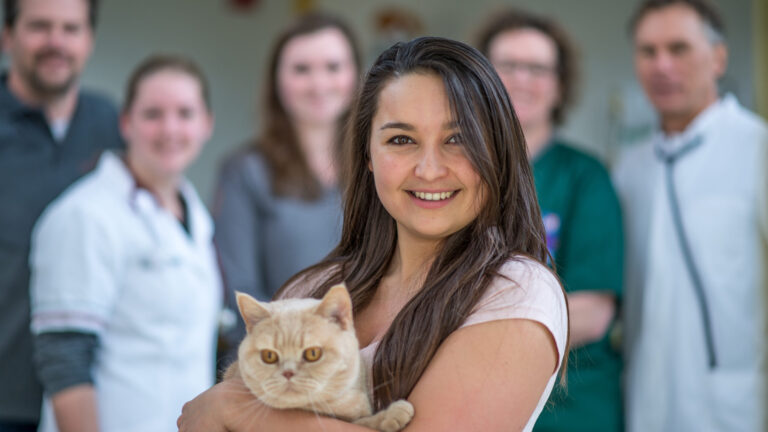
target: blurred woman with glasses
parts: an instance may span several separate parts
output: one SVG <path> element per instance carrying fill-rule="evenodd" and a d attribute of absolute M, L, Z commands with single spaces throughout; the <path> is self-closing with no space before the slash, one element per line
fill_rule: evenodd
<path fill-rule="evenodd" d="M 574 100 L 577 70 L 575 54 L 569 39 L 560 26 L 550 19 L 519 11 L 509 11 L 495 16 L 483 30 L 478 45 L 495 67 L 510 97 L 524 133 L 547 238 L 547 245 L 556 269 L 567 292 L 570 310 L 571 340 L 570 369 L 566 389 L 557 387 L 550 398 L 551 408 L 544 410 L 535 427 L 535 431 L 618 431 L 622 429 L 622 406 L 619 379 L 622 363 L 618 352 L 610 343 L 609 334 L 615 319 L 622 282 L 623 245 L 621 215 L 618 200 L 608 174 L 600 162 L 557 137 L 556 128 L 564 123 L 566 112 Z"/>

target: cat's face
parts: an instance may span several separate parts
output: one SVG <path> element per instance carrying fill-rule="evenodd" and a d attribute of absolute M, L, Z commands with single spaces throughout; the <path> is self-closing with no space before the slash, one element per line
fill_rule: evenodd
<path fill-rule="evenodd" d="M 304 299 L 290 299 L 267 303 L 259 302 L 247 295 L 238 293 L 238 305 L 245 322 L 248 333 L 239 348 L 238 358 L 241 375 L 249 388 L 263 403 L 276 408 L 298 408 L 323 411 L 323 405 L 355 384 L 360 369 L 358 345 L 352 320 L 352 308 L 348 292 L 342 284 L 331 289 L 322 300 Z"/>

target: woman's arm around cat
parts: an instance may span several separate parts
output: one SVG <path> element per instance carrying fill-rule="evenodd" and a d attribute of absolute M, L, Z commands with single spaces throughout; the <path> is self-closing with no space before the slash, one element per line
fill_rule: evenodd
<path fill-rule="evenodd" d="M 405 430 L 410 432 L 451 430 L 472 431 L 500 431 L 523 430 L 557 365 L 558 352 L 552 335 L 544 326 L 534 321 L 522 319 L 505 319 L 468 326 L 455 332 L 445 340 L 408 399 L 414 406 L 416 415 Z M 256 400 L 239 379 L 232 379 L 219 384 L 187 404 L 178 423 L 180 432 L 215 432 L 222 431 L 245 432 L 268 432 L 302 430 L 333 431 L 363 431 L 369 429 L 302 411 L 274 410 L 266 407 Z"/>

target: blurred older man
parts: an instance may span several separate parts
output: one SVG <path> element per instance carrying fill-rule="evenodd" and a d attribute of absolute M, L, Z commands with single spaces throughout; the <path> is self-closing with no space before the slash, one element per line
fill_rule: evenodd
<path fill-rule="evenodd" d="M 646 144 L 628 150 L 616 170 L 617 185 L 624 205 L 627 247 L 627 266 L 624 309 L 627 368 L 627 425 L 629 431 L 761 431 L 765 405 L 761 363 L 765 342 L 762 330 L 764 311 L 761 297 L 766 278 L 761 275 L 766 231 L 762 218 L 768 132 L 763 121 L 740 105 L 732 95 L 718 96 L 717 80 L 726 72 L 727 53 L 720 16 L 704 0 L 653 0 L 642 2 L 631 21 L 637 77 L 659 116 L 659 130 Z"/>
<path fill-rule="evenodd" d="M 77 178 L 88 171 L 102 148 L 120 146 L 116 109 L 102 98 L 79 90 L 79 77 L 92 50 L 97 1 L 91 0 L 4 0 L 3 52 L 10 60 L 10 68 L 0 78 L 0 207 L 0 431 L 36 431 L 41 406 L 41 387 L 35 375 L 32 356 L 32 338 L 29 327 L 29 273 L 28 260 L 31 230 L 37 218 L 48 203 Z"/>

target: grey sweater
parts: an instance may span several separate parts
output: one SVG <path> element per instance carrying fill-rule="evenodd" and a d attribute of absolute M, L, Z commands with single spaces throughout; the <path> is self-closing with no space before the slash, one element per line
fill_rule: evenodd
<path fill-rule="evenodd" d="M 303 269 L 320 261 L 337 245 L 340 238 L 342 219 L 341 201 L 338 189 L 327 190 L 317 201 L 305 201 L 298 198 L 274 196 L 267 166 L 262 156 L 254 151 L 239 153 L 225 162 L 220 175 L 216 201 L 213 211 L 216 226 L 215 241 L 220 255 L 222 270 L 227 291 L 227 301 L 237 311 L 234 301 L 234 291 L 246 292 L 261 300 L 270 300 L 274 294 L 289 278 Z M 232 337 L 238 340 L 243 335 L 242 320 L 238 318 L 240 330 Z"/>

